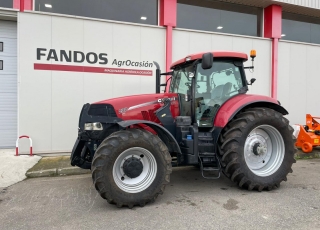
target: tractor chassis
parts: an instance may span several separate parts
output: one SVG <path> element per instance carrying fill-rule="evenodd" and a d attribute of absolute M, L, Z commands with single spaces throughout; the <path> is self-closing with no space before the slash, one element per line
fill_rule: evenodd
<path fill-rule="evenodd" d="M 156 115 L 162 123 L 163 127 L 155 123 L 142 120 L 135 120 L 123 121 L 119 118 L 113 118 L 102 116 L 95 116 L 87 115 L 91 104 L 85 104 L 82 109 L 79 122 L 79 127 L 83 127 L 86 122 L 100 122 L 103 126 L 103 131 L 85 131 L 79 128 L 78 137 L 74 145 L 71 156 L 71 165 L 80 167 L 86 169 L 90 169 L 93 157 L 96 150 L 104 139 L 114 133 L 128 128 L 138 124 L 143 124 L 153 129 L 168 148 L 172 159 L 171 163 L 173 167 L 180 166 L 189 166 L 191 165 L 200 167 L 203 177 L 209 179 L 216 179 L 220 177 L 221 166 L 218 158 L 216 155 L 216 145 L 218 137 L 222 129 L 220 128 L 215 128 L 205 132 L 199 132 L 197 124 L 191 125 L 191 121 L 190 117 L 176 117 L 176 126 L 167 125 L 173 123 L 173 119 L 170 110 L 170 100 L 166 100 L 163 107 L 156 111 Z M 165 113 L 167 115 L 165 119 L 161 116 Z"/>

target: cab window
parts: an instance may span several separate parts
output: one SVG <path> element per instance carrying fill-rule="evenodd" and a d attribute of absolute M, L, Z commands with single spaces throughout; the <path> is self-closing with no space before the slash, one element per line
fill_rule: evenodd
<path fill-rule="evenodd" d="M 170 86 L 170 92 L 178 93 L 183 94 L 187 94 L 187 92 L 191 86 L 191 79 L 190 74 L 193 74 L 194 71 L 192 67 L 190 66 L 188 66 L 184 68 L 180 68 L 176 70 L 174 70 L 172 82 Z"/>
<path fill-rule="evenodd" d="M 214 61 L 212 68 L 204 71 L 201 67 L 201 64 L 198 64 L 197 69 L 196 80 L 197 84 L 196 89 L 196 117 L 199 127 L 212 127 L 215 116 L 220 106 L 231 97 L 240 93 L 239 91 L 243 86 L 243 82 L 241 76 L 240 68 L 231 61 Z"/>

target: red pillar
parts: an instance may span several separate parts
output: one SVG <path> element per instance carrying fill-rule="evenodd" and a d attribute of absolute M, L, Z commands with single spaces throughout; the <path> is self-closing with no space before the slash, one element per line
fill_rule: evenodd
<path fill-rule="evenodd" d="M 13 0 L 13 8 L 18 9 L 22 12 L 25 10 L 33 10 L 33 0 Z"/>
<path fill-rule="evenodd" d="M 170 67 L 172 63 L 172 26 L 167 26 L 166 31 L 166 71 L 168 72 L 170 71 Z"/>
<path fill-rule="evenodd" d="M 172 29 L 176 26 L 177 8 L 177 0 L 160 0 L 160 23 L 159 21 L 160 26 L 165 26 L 166 28 L 166 71 L 170 71 L 170 66 L 172 63 Z"/>
<path fill-rule="evenodd" d="M 271 97 L 277 99 L 277 93 L 278 71 L 278 42 L 281 37 L 282 29 L 282 7 L 278 5 L 270 5 L 270 6 L 264 9 L 264 37 L 273 39 L 272 40 L 272 72 L 271 93 Z"/>

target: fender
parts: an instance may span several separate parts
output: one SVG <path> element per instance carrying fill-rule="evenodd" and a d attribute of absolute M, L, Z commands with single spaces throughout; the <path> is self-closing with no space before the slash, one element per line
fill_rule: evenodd
<path fill-rule="evenodd" d="M 216 116 L 214 120 L 214 127 L 217 127 L 224 128 L 231 119 L 238 113 L 242 110 L 247 108 L 258 107 L 265 107 L 276 110 L 276 111 L 281 113 L 281 114 L 285 115 L 289 114 L 287 110 L 283 108 L 277 100 L 267 96 L 257 95 L 240 94 L 227 100 L 220 108 L 218 111 Z"/>
<path fill-rule="evenodd" d="M 163 127 L 156 123 L 144 120 L 130 120 L 126 121 L 122 121 L 117 123 L 120 127 L 125 128 L 132 125 L 139 124 L 143 124 L 148 126 L 154 130 L 158 135 L 161 140 L 165 143 L 168 148 L 170 152 L 175 152 L 181 154 L 181 151 L 179 146 L 176 140 L 170 132 Z"/>

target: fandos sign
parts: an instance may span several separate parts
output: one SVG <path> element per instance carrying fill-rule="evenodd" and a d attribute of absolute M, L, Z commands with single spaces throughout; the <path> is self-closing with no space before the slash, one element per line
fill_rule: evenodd
<path fill-rule="evenodd" d="M 112 62 L 109 62 L 108 55 L 107 53 L 99 53 L 91 52 L 85 53 L 81 51 L 72 51 L 60 50 L 41 48 L 37 48 L 36 53 L 37 61 L 41 61 L 41 63 L 34 63 L 34 69 L 37 70 L 63 71 L 84 72 L 101 73 L 116 74 L 133 75 L 152 76 L 153 71 L 149 69 L 153 67 L 153 63 L 148 61 L 122 60 L 113 59 Z M 107 66 L 108 63 L 115 67 L 111 68 L 107 67 L 98 67 L 92 65 L 103 65 Z M 125 66 L 131 69 L 118 68 Z M 43 63 L 43 61 L 49 61 L 50 63 Z M 145 68 L 143 69 L 135 69 L 137 68 Z M 85 65 L 78 65 L 82 63 Z"/>

